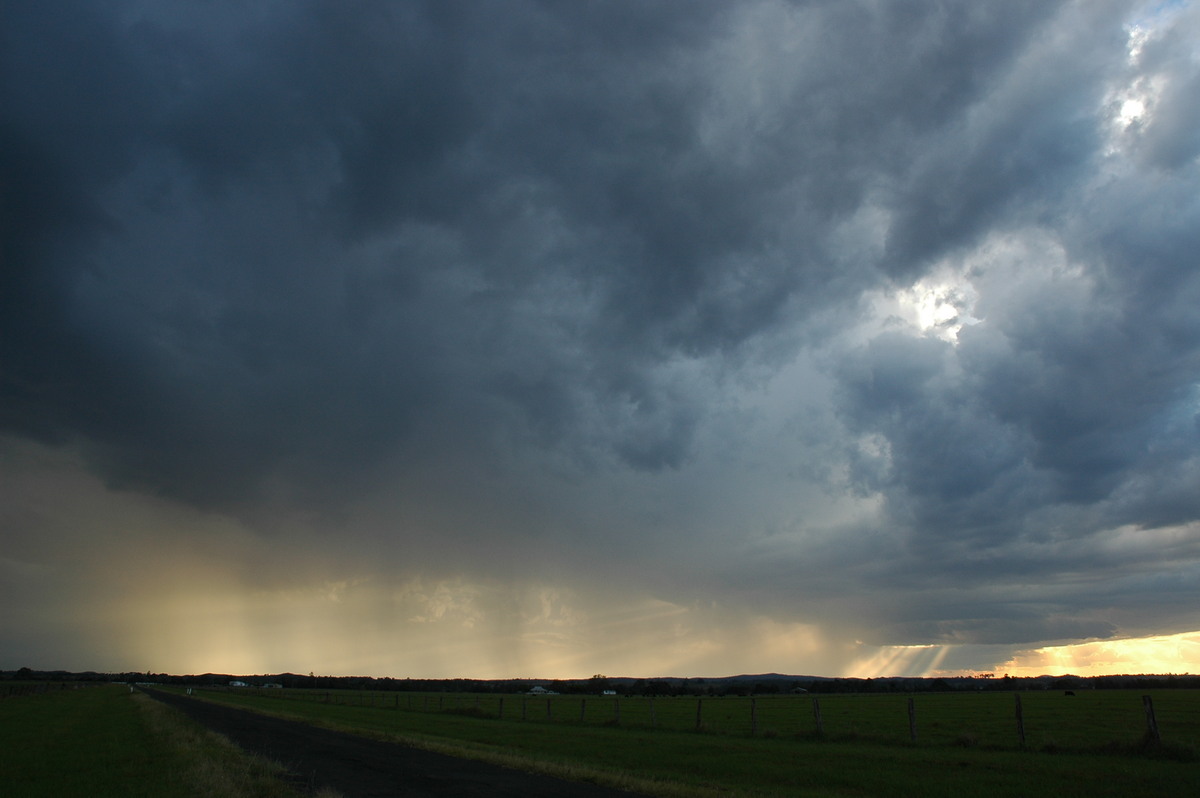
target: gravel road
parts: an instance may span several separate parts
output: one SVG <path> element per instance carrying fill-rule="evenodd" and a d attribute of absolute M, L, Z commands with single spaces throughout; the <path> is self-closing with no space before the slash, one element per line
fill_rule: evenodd
<path fill-rule="evenodd" d="M 440 754 L 398 744 L 374 740 L 164 692 L 147 690 L 148 695 L 180 710 L 203 725 L 226 736 L 242 748 L 283 764 L 300 783 L 314 788 L 331 787 L 349 798 L 374 798 L 393 795 L 412 798 L 637 798 L 633 793 L 511 769 L 488 763 Z"/>

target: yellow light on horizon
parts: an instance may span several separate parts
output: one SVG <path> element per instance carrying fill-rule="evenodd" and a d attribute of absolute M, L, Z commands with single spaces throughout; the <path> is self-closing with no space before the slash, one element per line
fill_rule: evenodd
<path fill-rule="evenodd" d="M 875 678 L 901 676 L 923 676 L 935 674 L 953 647 L 946 645 L 913 645 L 911 646 L 885 646 L 858 657 L 843 669 L 841 676 L 852 678 Z"/>
<path fill-rule="evenodd" d="M 1200 630 L 1178 634 L 1091 642 L 1039 648 L 1019 653 L 1007 662 L 996 666 L 995 670 L 1015 677 L 1066 674 L 1085 676 L 1096 676 L 1130 674 L 1178 674 L 1190 672 L 1200 660 Z"/>

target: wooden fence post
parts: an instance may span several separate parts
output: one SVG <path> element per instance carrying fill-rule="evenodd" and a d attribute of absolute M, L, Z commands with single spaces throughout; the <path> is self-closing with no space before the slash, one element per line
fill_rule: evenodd
<path fill-rule="evenodd" d="M 582 724 L 585 720 L 586 698 L 581 698 L 580 717 L 580 721 Z"/>
<path fill-rule="evenodd" d="M 916 742 L 917 738 L 917 728 L 916 719 L 915 700 L 911 696 L 908 700 L 908 710 L 910 737 L 913 742 Z"/>
<path fill-rule="evenodd" d="M 819 700 L 815 695 L 812 699 L 813 712 L 815 720 L 816 732 L 818 736 L 823 736 L 823 723 Z"/>
<path fill-rule="evenodd" d="M 700 731 L 701 727 L 702 719 L 702 699 L 698 698 L 697 701 L 697 705 L 695 727 L 695 731 Z"/>
<path fill-rule="evenodd" d="M 1020 746 L 1024 748 L 1026 744 L 1026 739 L 1021 698 L 1020 693 L 1014 693 L 1015 703 L 1015 715 Z"/>
<path fill-rule="evenodd" d="M 1156 743 L 1161 741 L 1159 730 L 1157 724 L 1151 696 L 1143 694 L 1142 699 L 1146 716 L 1147 726 L 1147 732 L 1150 739 Z"/>
<path fill-rule="evenodd" d="M 551 699 L 547 698 L 546 701 L 546 717 L 548 721 L 552 721 Z"/>
<path fill-rule="evenodd" d="M 503 719 L 504 698 L 502 695 L 499 699 L 498 714 L 498 718 Z"/>

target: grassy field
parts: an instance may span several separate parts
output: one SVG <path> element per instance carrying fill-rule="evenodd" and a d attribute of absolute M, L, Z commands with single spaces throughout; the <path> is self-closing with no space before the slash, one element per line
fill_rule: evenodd
<path fill-rule="evenodd" d="M 72 689 L 53 689 L 41 694 L 13 697 L 0 701 L 0 794 L 7 798 L 107 798 L 297 798 L 300 794 L 281 781 L 282 767 L 245 755 L 223 738 L 199 727 L 176 711 L 120 684 Z"/>
<path fill-rule="evenodd" d="M 810 697 L 758 699 L 753 703 L 759 734 L 750 736 L 750 698 L 703 699 L 701 727 L 712 733 L 695 733 L 696 699 L 656 699 L 653 728 L 649 726 L 649 699 L 621 699 L 619 727 L 612 699 L 589 697 L 585 706 L 576 695 L 529 699 L 506 695 L 501 719 L 498 697 L 448 694 L 414 695 L 391 693 L 237 690 L 201 693 L 216 700 L 383 738 L 398 739 L 444 751 L 665 795 L 810 796 L 1148 796 L 1200 794 L 1200 765 L 1195 748 L 1200 728 L 1200 693 L 1168 690 L 1154 695 L 1163 745 L 1144 746 L 1145 719 L 1139 692 L 1086 692 L 1073 698 L 1057 693 L 1022 694 L 1028 747 L 1017 747 L 1013 693 L 924 694 L 914 697 L 919 740 L 910 741 L 906 696 L 878 695 L 820 696 L 825 735 L 816 737 Z"/>
<path fill-rule="evenodd" d="M 527 722 L 701 732 L 737 736 L 801 738 L 818 736 L 815 705 L 819 700 L 822 739 L 831 740 L 910 744 L 915 729 L 917 744 L 1080 752 L 1138 747 L 1148 730 L 1142 695 L 1151 695 L 1161 740 L 1175 751 L 1200 751 L 1200 691 L 1081 691 L 1070 697 L 1060 691 L 923 693 L 914 696 L 887 694 L 698 698 L 657 698 L 561 695 L 546 697 L 432 693 L 296 690 L 242 688 L 233 692 L 279 703 L 304 702 L 427 713 L 448 713 Z M 1019 694 L 1025 740 L 1019 737 L 1016 713 Z"/>

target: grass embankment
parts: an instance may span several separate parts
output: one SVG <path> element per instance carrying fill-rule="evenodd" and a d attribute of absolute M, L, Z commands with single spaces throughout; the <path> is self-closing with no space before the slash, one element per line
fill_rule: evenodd
<path fill-rule="evenodd" d="M 449 753 L 665 796 L 947 796 L 1136 796 L 1200 794 L 1200 766 L 1185 748 L 1162 749 L 1176 758 L 1131 755 L 1137 746 L 1110 743 L 1111 737 L 1099 737 L 1090 752 L 1050 753 L 1052 746 L 1026 751 L 993 749 L 958 731 L 955 744 L 888 742 L 845 735 L 823 739 L 808 736 L 745 737 L 654 729 L 538 722 L 478 717 L 468 708 L 429 713 L 275 698 L 235 692 L 201 694 L 213 700 L 385 739 L 396 739 Z M 960 696 L 950 702 L 970 720 L 979 707 L 971 700 L 985 696 Z M 891 707 L 889 703 L 869 704 L 880 696 L 864 696 L 859 711 Z M 1137 725 L 1119 731 L 1138 737 Z"/>
<path fill-rule="evenodd" d="M 108 798 L 296 798 L 302 794 L 284 781 L 283 767 L 246 754 L 224 738 L 197 725 L 182 714 L 125 686 L 115 685 L 54 691 L 0 701 L 0 793 L 7 798 Z"/>

